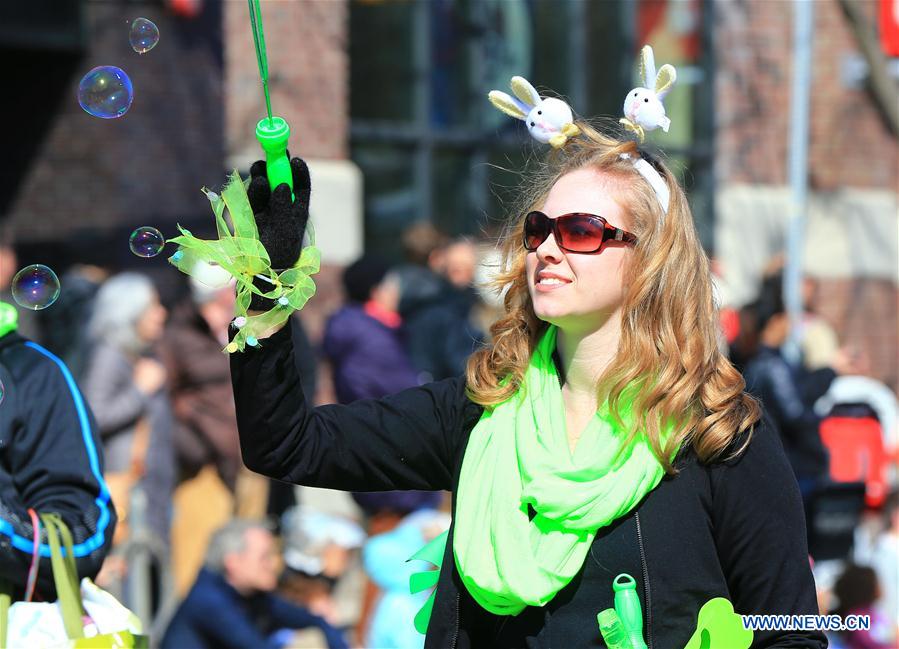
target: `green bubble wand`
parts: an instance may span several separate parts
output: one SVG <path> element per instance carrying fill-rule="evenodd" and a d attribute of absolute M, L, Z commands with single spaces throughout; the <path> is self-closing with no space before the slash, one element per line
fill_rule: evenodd
<path fill-rule="evenodd" d="M 286 152 L 290 129 L 283 117 L 273 116 L 268 83 L 268 66 L 261 10 L 259 0 L 248 0 L 250 19 L 255 49 L 265 100 L 267 116 L 258 122 L 255 131 L 257 139 L 265 152 L 268 179 L 271 190 L 284 182 L 293 190 L 293 183 L 289 160 Z"/>
<path fill-rule="evenodd" d="M 287 269 L 273 269 L 267 250 L 261 243 L 254 215 L 246 191 L 250 179 L 242 179 L 235 170 L 220 193 L 204 190 L 213 210 L 218 238 L 211 240 L 200 239 L 179 225 L 180 236 L 170 239 L 179 247 L 168 261 L 183 272 L 203 281 L 200 262 L 221 267 L 234 278 L 236 291 L 235 316 L 231 326 L 237 331 L 223 351 L 231 353 L 258 346 L 262 337 L 285 322 L 293 312 L 302 308 L 316 290 L 312 277 L 320 269 L 320 253 L 314 244 L 314 235 L 311 225 L 307 225 L 309 241 L 292 267 Z M 256 135 L 266 155 L 267 175 L 271 190 L 285 182 L 293 190 L 292 174 L 286 150 L 290 130 L 285 120 L 272 114 L 268 85 L 268 68 L 259 0 L 248 0 L 256 53 L 266 102 L 267 116 L 257 123 Z M 273 301 L 275 306 L 262 313 L 249 312 L 252 295 L 259 295 Z M 260 286 L 255 283 L 256 279 L 265 280 Z M 225 217 L 226 211 L 230 219 L 230 225 Z"/>

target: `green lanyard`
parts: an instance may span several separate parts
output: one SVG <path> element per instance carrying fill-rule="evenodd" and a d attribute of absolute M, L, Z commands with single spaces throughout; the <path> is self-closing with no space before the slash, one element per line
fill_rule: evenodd
<path fill-rule="evenodd" d="M 268 83 L 268 67 L 261 11 L 259 0 L 248 0 L 251 24 L 256 54 L 266 105 L 267 116 L 258 122 L 256 128 L 256 136 L 266 155 L 266 170 L 271 190 L 285 182 L 293 191 L 293 180 L 289 160 L 286 154 L 287 143 L 290 133 L 289 125 L 282 117 L 273 116 Z"/>

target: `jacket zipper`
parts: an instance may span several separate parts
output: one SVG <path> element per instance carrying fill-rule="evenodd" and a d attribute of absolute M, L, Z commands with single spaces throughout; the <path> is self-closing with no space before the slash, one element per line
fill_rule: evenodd
<path fill-rule="evenodd" d="M 451 649 L 455 649 L 456 647 L 459 633 L 460 619 L 460 610 L 461 594 L 457 592 L 456 607 L 456 612 L 454 633 L 451 645 Z"/>
<path fill-rule="evenodd" d="M 639 513 L 635 512 L 636 527 L 643 574 L 646 604 L 646 636 L 649 649 L 653 648 L 652 635 L 652 619 L 651 594 L 647 563 L 645 553 L 640 522 Z"/>

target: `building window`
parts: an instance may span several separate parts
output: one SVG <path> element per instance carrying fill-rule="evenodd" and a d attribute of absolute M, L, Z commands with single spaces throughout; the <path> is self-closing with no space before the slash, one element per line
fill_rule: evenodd
<path fill-rule="evenodd" d="M 581 0 L 352 0 L 350 4 L 350 56 L 351 156 L 364 173 L 366 248 L 396 258 L 400 255 L 399 234 L 413 221 L 427 219 L 449 234 L 494 234 L 505 215 L 500 202 L 514 187 L 525 156 L 533 146 L 522 123 L 500 114 L 487 103 L 486 94 L 492 89 L 506 89 L 513 74 L 525 76 L 540 89 L 550 89 L 568 99 L 578 114 L 618 116 L 625 93 L 632 85 L 639 34 L 658 40 L 657 61 L 674 63 L 685 71 L 670 100 L 677 125 L 667 139 L 656 138 L 688 179 L 689 188 L 711 197 L 704 168 L 711 179 L 711 145 L 702 129 L 696 129 L 699 89 L 710 81 L 702 66 L 702 49 L 681 47 L 685 24 L 694 39 L 702 21 L 682 19 L 681 8 L 696 16 L 705 6 L 697 0 L 592 3 Z M 711 211 L 710 197 L 700 203 Z M 696 174 L 702 167 L 703 183 Z M 707 218 L 697 215 L 700 226 Z"/>

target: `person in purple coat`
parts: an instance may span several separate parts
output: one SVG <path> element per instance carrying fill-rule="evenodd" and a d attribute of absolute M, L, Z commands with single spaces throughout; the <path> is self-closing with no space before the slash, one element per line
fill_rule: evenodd
<path fill-rule="evenodd" d="M 378 398 L 406 388 L 418 385 L 417 376 L 403 345 L 400 328 L 401 320 L 397 310 L 399 299 L 399 284 L 396 277 L 389 273 L 390 268 L 387 262 L 375 256 L 363 256 L 346 268 L 342 278 L 348 302 L 330 317 L 326 325 L 323 344 L 325 354 L 332 364 L 335 389 L 339 403 L 343 404 L 366 398 Z"/>
<path fill-rule="evenodd" d="M 346 268 L 342 278 L 348 302 L 330 317 L 326 325 L 323 343 L 324 352 L 332 365 L 335 390 L 339 404 L 345 404 L 362 399 L 382 397 L 420 384 L 403 342 L 400 317 L 397 310 L 400 296 L 398 278 L 390 272 L 390 264 L 377 256 L 365 255 Z M 369 516 L 387 511 L 400 516 L 424 507 L 437 507 L 440 501 L 440 492 L 395 492 L 354 493 L 353 497 Z"/>

